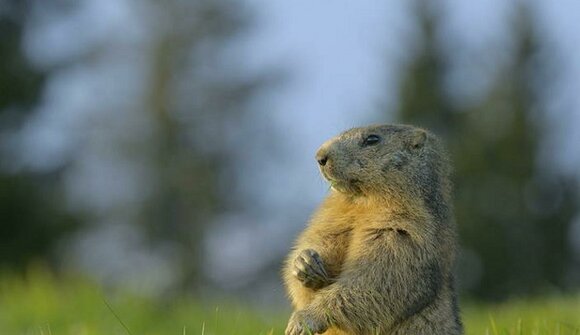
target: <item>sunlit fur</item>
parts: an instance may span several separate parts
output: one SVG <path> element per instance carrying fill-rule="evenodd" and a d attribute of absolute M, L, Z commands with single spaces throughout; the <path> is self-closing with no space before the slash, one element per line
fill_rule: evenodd
<path fill-rule="evenodd" d="M 290 323 L 313 321 L 329 328 L 324 334 L 376 335 L 381 334 L 461 334 L 462 330 L 457 305 L 453 271 L 456 257 L 456 236 L 450 197 L 449 165 L 446 153 L 434 135 L 416 127 L 400 125 L 377 125 L 368 127 L 351 129 L 323 144 L 317 154 L 317 159 L 327 156 L 328 162 L 320 167 L 323 175 L 332 185 L 332 190 L 312 217 L 308 226 L 299 237 L 287 260 L 283 274 L 288 293 L 296 312 Z M 306 287 L 292 274 L 295 257 L 304 249 L 313 249 L 319 253 L 333 282 L 328 286 L 315 290 Z M 363 144 L 365 138 L 370 134 L 380 135 L 381 142 L 368 146 Z"/>

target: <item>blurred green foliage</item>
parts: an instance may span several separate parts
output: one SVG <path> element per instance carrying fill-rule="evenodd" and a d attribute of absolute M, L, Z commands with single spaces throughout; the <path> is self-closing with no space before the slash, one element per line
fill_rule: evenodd
<path fill-rule="evenodd" d="M 23 174 L 13 175 L 0 175 L 0 268 L 23 270 L 30 262 L 38 262 L 58 266 L 55 251 L 59 241 L 78 227 L 78 220 L 62 209 L 62 200 L 53 196 L 55 192 L 42 186 L 46 183 L 42 177 Z"/>
<path fill-rule="evenodd" d="M 62 195 L 57 187 L 58 171 L 51 171 L 41 174 L 24 171 L 14 171 L 9 167 L 12 153 L 4 147 L 5 151 L 0 153 L 0 268 L 23 269 L 31 261 L 43 261 L 48 264 L 56 264 L 54 251 L 59 241 L 77 226 L 78 221 L 63 209 Z M 31 66 L 26 60 L 21 49 L 24 20 L 29 6 L 29 1 L 4 1 L 0 13 L 0 139 L 8 140 L 8 133 L 15 131 L 32 113 L 31 107 L 37 103 L 44 80 L 45 75 Z"/>
<path fill-rule="evenodd" d="M 47 86 L 44 79 L 58 76 L 71 68 L 85 68 L 88 72 L 100 61 L 114 69 L 116 58 L 100 55 L 109 55 L 111 47 L 119 57 L 134 57 L 138 48 L 131 44 L 125 50 L 122 46 L 97 43 L 89 53 L 81 53 L 56 66 L 47 65 L 42 72 L 29 64 L 23 51 L 25 26 L 44 16 L 73 15 L 78 8 L 83 9 L 83 2 L 42 1 L 0 1 L 0 138 L 6 141 L 0 144 L 0 247 L 0 266 L 25 268 L 32 261 L 59 264 L 54 254 L 65 236 L 82 221 L 93 231 L 110 223 L 130 225 L 136 235 L 143 236 L 145 248 L 167 251 L 176 265 L 174 284 L 169 290 L 180 293 L 198 288 L 204 276 L 201 267 L 204 234 L 209 223 L 235 205 L 236 199 L 232 188 L 238 149 L 230 143 L 235 133 L 244 136 L 245 129 L 235 128 L 247 114 L 250 102 L 265 81 L 270 80 L 269 74 L 260 77 L 237 72 L 229 63 L 225 64 L 224 49 L 249 26 L 248 14 L 242 5 L 233 0 L 167 1 L 160 4 L 155 1 L 142 2 L 134 10 L 152 10 L 152 17 L 142 16 L 140 23 L 150 32 L 145 49 L 143 73 L 146 80 L 133 85 L 143 86 L 142 101 L 135 101 L 118 119 L 130 118 L 129 125 L 144 124 L 143 129 L 126 128 L 120 135 L 102 128 L 104 123 L 123 124 L 123 121 L 107 119 L 109 106 L 97 100 L 91 102 L 94 114 L 88 117 L 98 121 L 89 130 L 80 125 L 71 131 L 88 133 L 54 170 L 40 172 L 19 165 L 17 147 L 19 129 L 35 116 L 34 108 L 44 103 L 39 97 Z M 82 208 L 82 201 L 76 203 L 74 208 L 65 208 L 65 199 L 71 194 L 61 192 L 64 180 L 78 172 L 83 158 L 94 155 L 94 174 L 103 173 L 109 163 L 135 167 L 131 173 L 144 175 L 146 185 L 135 200 L 117 204 L 115 209 Z M 124 190 L 111 188 L 111 194 Z M 97 143 L 106 140 L 111 144 Z"/>
<path fill-rule="evenodd" d="M 23 21 L 28 5 L 28 1 L 4 1 L 3 8 L 0 14 L 0 113 L 6 113 L 8 109 L 13 110 L 18 108 L 18 112 L 28 112 L 25 108 L 33 105 L 36 101 L 41 87 L 44 80 L 44 75 L 31 67 L 23 56 L 21 48 L 22 43 Z"/>
<path fill-rule="evenodd" d="M 541 79 L 542 70 L 551 64 L 538 64 L 538 44 L 528 12 L 522 7 L 514 20 L 514 43 L 512 57 L 499 71 L 494 85 L 482 100 L 468 106 L 458 106 L 443 89 L 448 69 L 448 59 L 442 55 L 437 41 L 438 17 L 429 10 L 424 1 L 417 11 L 422 33 L 422 46 L 402 83 L 401 102 L 398 116 L 400 121 L 426 127 L 443 137 L 453 159 L 455 171 L 454 175 L 456 216 L 466 257 L 462 258 L 460 271 L 468 294 L 483 298 L 504 298 L 510 295 L 536 293 L 547 288 L 565 288 L 573 285 L 567 276 L 572 257 L 568 236 L 572 218 L 578 211 L 578 202 L 574 190 L 575 181 L 566 179 L 554 166 L 540 161 L 540 145 L 550 130 L 540 122 L 546 113 L 540 110 L 539 95 L 532 84 Z"/>

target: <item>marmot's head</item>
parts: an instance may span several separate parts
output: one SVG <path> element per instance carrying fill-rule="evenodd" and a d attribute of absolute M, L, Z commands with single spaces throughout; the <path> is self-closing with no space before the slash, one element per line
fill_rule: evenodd
<path fill-rule="evenodd" d="M 404 192 L 411 192 L 418 197 L 433 193 L 432 188 L 441 188 L 443 183 L 447 184 L 448 165 L 439 143 L 435 136 L 425 130 L 416 127 L 404 125 L 373 125 L 371 126 L 351 129 L 328 141 L 321 146 L 316 155 L 319 167 L 323 175 L 331 184 L 333 189 L 341 193 L 358 196 L 387 196 Z"/>

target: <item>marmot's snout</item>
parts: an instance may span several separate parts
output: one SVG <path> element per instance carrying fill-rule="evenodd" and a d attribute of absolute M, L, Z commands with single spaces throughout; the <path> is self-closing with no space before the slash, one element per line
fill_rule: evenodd
<path fill-rule="evenodd" d="M 320 152 L 320 149 L 316 156 L 316 159 L 319 165 L 321 166 L 325 166 L 328 160 L 328 156 L 326 152 Z"/>
<path fill-rule="evenodd" d="M 334 142 L 333 140 L 329 140 L 320 147 L 316 153 L 315 158 L 318 164 L 320 171 L 326 180 L 336 183 L 336 181 L 341 179 L 336 174 L 336 155 Z"/>
<path fill-rule="evenodd" d="M 316 161 L 317 161 L 320 167 L 322 167 L 326 166 L 330 158 L 330 148 L 333 142 L 333 140 L 328 140 L 330 141 L 325 142 L 318 150 L 315 156 Z"/>

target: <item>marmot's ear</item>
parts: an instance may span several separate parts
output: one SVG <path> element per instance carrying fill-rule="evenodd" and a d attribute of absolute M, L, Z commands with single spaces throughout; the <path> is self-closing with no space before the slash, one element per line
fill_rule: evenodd
<path fill-rule="evenodd" d="M 420 129 L 413 130 L 413 133 L 411 134 L 410 147 L 413 149 L 418 149 L 424 146 L 425 143 L 427 138 L 427 134 L 424 130 Z"/>

